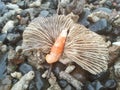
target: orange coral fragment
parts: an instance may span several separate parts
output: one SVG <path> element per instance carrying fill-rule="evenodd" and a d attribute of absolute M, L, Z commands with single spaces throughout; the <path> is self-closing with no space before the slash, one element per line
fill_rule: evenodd
<path fill-rule="evenodd" d="M 63 30 L 62 31 L 58 37 L 57 38 L 53 46 L 52 46 L 50 54 L 47 54 L 46 57 L 46 61 L 50 64 L 58 61 L 64 49 L 64 47 L 66 39 L 67 33 L 67 29 Z"/>

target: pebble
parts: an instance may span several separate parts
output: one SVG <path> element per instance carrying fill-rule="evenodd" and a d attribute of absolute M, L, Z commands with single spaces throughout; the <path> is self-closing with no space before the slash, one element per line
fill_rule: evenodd
<path fill-rule="evenodd" d="M 61 64 L 63 63 L 57 62 L 56 63 L 54 66 L 54 67 L 53 71 L 56 76 L 58 76 L 60 72 L 61 71 L 65 70 L 66 66 L 65 68 L 65 65 Z"/>
<path fill-rule="evenodd" d="M 120 34 L 120 26 L 116 26 L 114 27 L 113 28 L 112 32 L 115 36 L 119 36 Z"/>
<path fill-rule="evenodd" d="M 8 11 L 4 3 L 0 1 L 0 16 L 1 16 L 6 12 Z"/>
<path fill-rule="evenodd" d="M 8 60 L 12 60 L 13 59 L 16 57 L 16 54 L 15 50 L 11 49 L 9 49 L 8 56 Z"/>
<path fill-rule="evenodd" d="M 29 9 L 25 9 L 24 11 L 29 13 L 31 21 L 32 20 L 36 17 L 34 16 L 37 16 L 37 13 L 39 15 L 40 10 L 36 8 L 27 8 Z"/>
<path fill-rule="evenodd" d="M 11 90 L 18 90 L 19 87 L 19 90 L 27 90 L 28 87 L 30 82 L 34 77 L 35 75 L 34 71 L 30 71 L 22 77 L 17 83 L 12 86 Z"/>
<path fill-rule="evenodd" d="M 68 85 L 63 89 L 66 90 L 74 90 L 76 89 L 72 88 L 72 86 Z"/>
<path fill-rule="evenodd" d="M 49 0 L 48 2 L 46 2 L 42 4 L 41 5 L 41 9 L 49 9 L 50 5 L 50 4 Z"/>
<path fill-rule="evenodd" d="M 92 3 L 96 1 L 97 0 L 87 0 L 88 3 Z"/>
<path fill-rule="evenodd" d="M 120 15 L 117 15 L 115 18 L 114 22 L 113 20 L 113 25 L 118 26 L 120 26 Z"/>
<path fill-rule="evenodd" d="M 63 88 L 65 88 L 68 84 L 66 80 L 62 79 L 60 80 L 58 80 L 59 85 Z"/>
<path fill-rule="evenodd" d="M 117 60 L 117 59 L 119 56 L 119 51 L 120 51 L 118 46 L 114 45 L 113 44 L 110 48 L 109 46 L 109 54 L 110 56 L 109 67 L 113 66 L 113 65 Z"/>
<path fill-rule="evenodd" d="M 71 65 L 67 66 L 67 68 L 65 70 L 66 73 L 71 73 L 75 68 L 75 66 L 74 65 Z"/>
<path fill-rule="evenodd" d="M 26 63 L 24 63 L 19 66 L 19 71 L 23 73 L 24 74 L 28 73 L 28 72 L 33 70 L 32 66 Z"/>
<path fill-rule="evenodd" d="M 20 0 L 11 0 L 11 3 L 15 4 Z"/>
<path fill-rule="evenodd" d="M 16 71 L 12 73 L 11 72 L 11 76 L 14 78 L 20 79 L 22 77 L 22 73 L 20 72 L 16 72 Z"/>
<path fill-rule="evenodd" d="M 59 77 L 66 80 L 66 81 L 76 88 L 76 90 L 81 90 L 83 85 L 82 83 L 69 74 L 63 71 L 62 70 L 59 74 Z"/>
<path fill-rule="evenodd" d="M 34 3 L 29 4 L 29 7 L 40 7 L 41 5 L 42 0 L 37 0 L 33 2 Z"/>
<path fill-rule="evenodd" d="M 3 2 L 8 3 L 6 2 L 11 2 L 11 0 L 0 0 Z"/>
<path fill-rule="evenodd" d="M 0 48 L 2 53 L 5 53 L 7 50 L 7 45 L 2 45 L 1 48 Z"/>
<path fill-rule="evenodd" d="M 21 52 L 22 50 L 22 46 L 16 46 L 15 51 L 17 52 Z"/>
<path fill-rule="evenodd" d="M 44 84 L 43 85 L 43 81 L 41 77 L 41 73 L 39 71 L 35 71 L 35 83 L 37 90 L 41 90 L 42 89 Z"/>
<path fill-rule="evenodd" d="M 0 41 L 5 42 L 7 34 L 5 33 L 0 33 Z"/>
<path fill-rule="evenodd" d="M 99 12 L 94 12 L 89 15 L 88 16 L 88 20 L 92 21 L 93 22 L 97 22 L 98 21 L 102 18 L 105 18 L 108 22 L 110 15 L 109 14 L 103 11 L 97 11 Z"/>
<path fill-rule="evenodd" d="M 14 44 L 15 45 L 21 38 L 20 34 L 18 32 L 17 34 L 9 33 L 7 36 L 7 40 L 8 40 L 10 44 Z"/>
<path fill-rule="evenodd" d="M 2 79 L 6 77 L 7 71 L 6 73 L 7 67 L 7 53 L 6 53 L 0 56 L 0 79 Z"/>
<path fill-rule="evenodd" d="M 16 4 L 8 3 L 6 6 L 7 8 L 12 10 L 17 9 L 19 9 L 19 6 Z"/>
<path fill-rule="evenodd" d="M 115 80 L 111 79 L 112 80 L 107 80 L 105 84 L 105 87 L 109 90 L 116 90 L 117 82 Z"/>
<path fill-rule="evenodd" d="M 11 11 L 5 13 L 1 18 L 0 16 L 0 26 L 3 27 L 6 22 L 9 21 L 10 18 L 15 16 L 16 13 L 20 13 L 21 11 L 21 9 L 17 9 L 13 10 L 9 10 Z M 11 20 L 10 19 L 10 21 L 11 21 Z"/>
<path fill-rule="evenodd" d="M 25 0 L 21 1 L 18 1 L 17 4 L 20 8 L 24 9 L 28 8 L 28 1 L 27 0 L 23 1 Z"/>
<path fill-rule="evenodd" d="M 42 10 L 40 13 L 40 16 L 47 17 L 49 13 L 50 12 L 46 10 Z"/>
<path fill-rule="evenodd" d="M 120 41 L 116 42 L 114 42 L 111 44 L 118 46 L 120 46 Z"/>
<path fill-rule="evenodd" d="M 8 74 L 3 80 L 0 80 L 0 90 L 10 90 L 12 83 L 11 78 Z"/>
<path fill-rule="evenodd" d="M 62 90 L 58 83 L 57 83 L 55 75 L 52 73 L 51 74 L 51 75 L 49 79 L 48 80 L 49 84 L 50 82 L 50 87 L 46 90 Z"/>
<path fill-rule="evenodd" d="M 93 81 L 95 82 L 89 83 L 85 85 L 83 90 L 104 90 L 104 86 L 100 83 L 102 82 L 97 81 Z"/>
<path fill-rule="evenodd" d="M 100 20 L 93 24 L 89 27 L 90 30 L 95 32 L 98 33 L 105 33 L 107 28 L 108 24 L 106 19 L 100 19 Z"/>
<path fill-rule="evenodd" d="M 26 25 L 19 25 L 15 27 L 18 29 L 16 29 L 19 33 L 23 33 L 24 29 L 25 31 Z"/>
<path fill-rule="evenodd" d="M 2 30 L 2 33 L 7 33 L 9 31 L 7 30 L 12 30 L 14 27 L 14 21 L 10 20 L 5 24 L 5 25 Z"/>
<path fill-rule="evenodd" d="M 87 27 L 88 25 L 89 27 L 90 23 L 87 19 L 87 18 L 90 13 L 90 9 L 88 8 L 84 8 L 84 13 L 82 17 L 80 17 L 80 24 L 81 24 Z"/>
<path fill-rule="evenodd" d="M 104 7 L 100 7 L 96 9 L 92 12 L 94 12 L 103 11 L 109 14 L 112 13 L 112 10 L 108 8 Z"/>

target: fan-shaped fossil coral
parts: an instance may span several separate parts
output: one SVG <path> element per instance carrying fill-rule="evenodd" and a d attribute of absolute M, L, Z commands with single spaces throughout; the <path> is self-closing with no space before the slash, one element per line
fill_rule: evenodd
<path fill-rule="evenodd" d="M 30 23 L 26 29 L 23 34 L 23 49 L 24 51 L 31 50 L 39 50 L 43 53 L 45 54 L 49 54 L 51 49 L 51 48 L 59 35 L 62 31 L 63 30 L 67 29 L 68 31 L 64 48 L 62 54 L 59 59 L 63 58 L 63 60 L 66 58 L 76 63 L 84 69 L 88 71 L 93 74 L 97 74 L 107 69 L 108 59 L 108 50 L 105 42 L 101 36 L 89 30 L 82 25 L 76 23 L 72 20 L 70 16 L 59 15 L 55 15 L 55 16 L 44 18 L 46 17 L 39 17 L 35 19 Z"/>

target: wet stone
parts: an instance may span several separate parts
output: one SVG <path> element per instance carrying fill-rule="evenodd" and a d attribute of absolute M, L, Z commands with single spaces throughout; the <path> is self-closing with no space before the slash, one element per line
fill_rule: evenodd
<path fill-rule="evenodd" d="M 3 80 L 0 80 L 0 90 L 10 90 L 11 84 L 12 83 L 11 80 L 10 76 L 6 76 Z"/>
<path fill-rule="evenodd" d="M 19 71 L 23 73 L 24 74 L 28 73 L 28 72 L 33 70 L 32 66 L 28 65 L 30 64 L 24 63 L 19 66 Z"/>
<path fill-rule="evenodd" d="M 107 20 L 106 19 L 102 19 L 93 24 L 89 27 L 90 30 L 95 32 L 98 33 L 105 33 L 107 29 L 108 25 Z"/>

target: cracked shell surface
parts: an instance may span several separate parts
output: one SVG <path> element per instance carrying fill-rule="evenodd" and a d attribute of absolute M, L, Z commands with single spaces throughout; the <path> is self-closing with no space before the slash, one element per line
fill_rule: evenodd
<path fill-rule="evenodd" d="M 68 29 L 69 31 L 62 56 L 60 57 L 63 58 L 67 58 L 76 63 L 84 69 L 88 71 L 93 74 L 97 74 L 103 71 L 107 70 L 108 58 L 109 57 L 108 53 L 108 49 L 105 42 L 101 36 L 93 32 L 86 28 L 82 25 L 75 23 L 69 16 L 59 15 L 55 15 L 55 16 L 44 18 L 46 17 L 39 17 L 33 20 L 28 26 L 25 30 L 23 34 L 23 49 L 24 51 L 38 49 L 36 50 L 41 50 L 42 52 L 47 54 L 48 53 L 50 52 L 50 49 L 54 43 L 56 39 L 59 35 L 62 30 L 64 29 Z"/>

